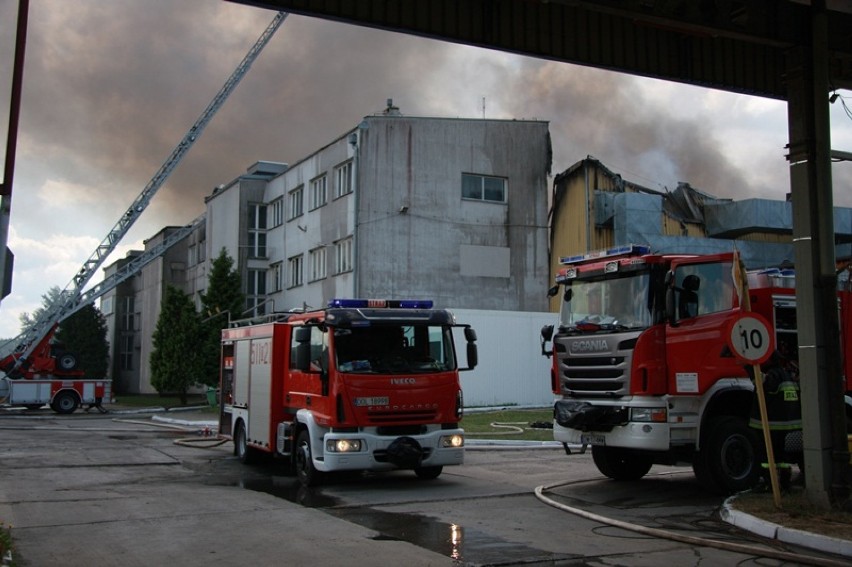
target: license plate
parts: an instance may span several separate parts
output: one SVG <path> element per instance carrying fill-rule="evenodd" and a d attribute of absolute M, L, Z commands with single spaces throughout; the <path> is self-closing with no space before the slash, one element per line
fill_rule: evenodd
<path fill-rule="evenodd" d="M 389 403 L 389 397 L 355 397 L 355 406 L 359 407 L 374 406 L 387 406 Z"/>
<path fill-rule="evenodd" d="M 605 436 L 601 434 L 587 433 L 583 433 L 581 436 L 581 444 L 587 445 L 591 445 L 606 446 L 606 440 Z"/>

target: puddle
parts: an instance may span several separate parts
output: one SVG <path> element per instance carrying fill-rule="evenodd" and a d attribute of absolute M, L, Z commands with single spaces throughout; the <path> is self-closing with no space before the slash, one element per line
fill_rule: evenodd
<path fill-rule="evenodd" d="M 268 476 L 241 480 L 237 483 L 239 487 L 272 495 L 308 507 L 322 509 L 326 513 L 377 532 L 373 539 L 404 541 L 450 558 L 464 565 L 516 565 L 520 563 L 552 563 L 577 557 L 549 553 L 512 542 L 499 539 L 479 531 L 416 514 L 381 511 L 365 507 L 345 507 L 342 500 L 323 494 L 321 489 L 304 487 L 293 477 Z"/>

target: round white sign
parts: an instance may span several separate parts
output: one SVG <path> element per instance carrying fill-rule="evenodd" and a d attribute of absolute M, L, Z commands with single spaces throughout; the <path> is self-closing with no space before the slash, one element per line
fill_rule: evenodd
<path fill-rule="evenodd" d="M 729 337 L 729 345 L 736 355 L 748 362 L 754 364 L 760 364 L 768 359 L 773 349 L 773 338 L 764 317 L 751 313 L 742 316 L 733 323 Z"/>

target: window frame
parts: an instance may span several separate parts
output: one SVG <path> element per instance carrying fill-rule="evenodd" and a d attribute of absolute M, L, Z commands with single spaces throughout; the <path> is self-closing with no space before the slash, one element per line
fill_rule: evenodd
<path fill-rule="evenodd" d="M 304 184 L 301 184 L 288 192 L 288 213 L 287 220 L 291 221 L 304 215 Z"/>
<path fill-rule="evenodd" d="M 309 200 L 309 211 L 315 210 L 327 204 L 328 200 L 328 177 L 326 173 L 323 173 L 310 181 Z"/>
<path fill-rule="evenodd" d="M 502 204 L 506 204 L 508 200 L 508 178 L 497 176 L 462 172 L 461 195 L 462 200 L 467 201 Z M 499 181 L 501 184 L 502 199 L 500 200 L 486 197 L 488 191 L 494 191 L 485 185 L 489 181 Z M 467 194 L 467 190 L 470 184 L 466 182 L 467 179 L 471 181 L 475 179 L 479 180 L 478 196 Z"/>
<path fill-rule="evenodd" d="M 302 286 L 304 282 L 304 254 L 297 254 L 299 255 L 292 256 L 288 258 L 288 268 L 287 281 L 288 289 L 291 289 Z"/>

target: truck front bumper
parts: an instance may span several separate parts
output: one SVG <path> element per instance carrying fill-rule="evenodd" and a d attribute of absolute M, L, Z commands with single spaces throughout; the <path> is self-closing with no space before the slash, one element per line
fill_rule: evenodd
<path fill-rule="evenodd" d="M 560 442 L 572 444 L 610 446 L 656 451 L 666 451 L 671 447 L 671 426 L 665 422 L 640 422 L 628 421 L 628 410 L 622 407 L 565 400 L 558 400 L 555 406 L 554 439 Z"/>
<path fill-rule="evenodd" d="M 388 470 L 425 467 L 459 465 L 464 461 L 464 449 L 463 444 L 459 446 L 446 446 L 451 438 L 464 440 L 464 431 L 460 429 L 437 429 L 424 434 L 405 436 L 380 436 L 370 432 L 347 433 L 326 433 L 323 437 L 323 451 L 321 459 L 315 459 L 315 467 L 320 471 L 363 470 L 384 471 Z M 329 450 L 341 440 L 360 443 L 360 451 L 337 452 Z"/>

